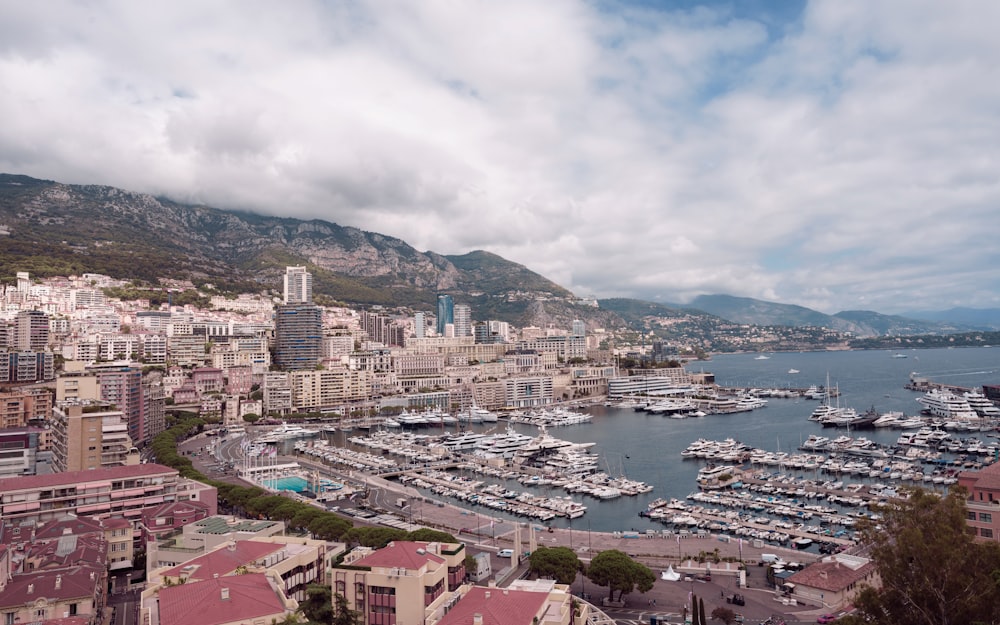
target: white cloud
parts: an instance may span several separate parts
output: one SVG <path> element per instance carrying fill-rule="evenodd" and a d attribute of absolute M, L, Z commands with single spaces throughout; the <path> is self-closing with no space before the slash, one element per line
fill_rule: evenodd
<path fill-rule="evenodd" d="M 286 3 L 5 3 L 0 10 L 0 170 L 80 183 L 103 183 L 231 208 L 328 220 L 400 237 L 419 249 L 458 254 L 482 247 L 527 266 L 583 294 L 648 297 L 671 302 L 714 291 L 784 301 L 825 310 L 864 308 L 892 312 L 915 308 L 996 305 L 1000 284 L 997 259 L 1000 123 L 999 44 L 992 31 L 1000 6 L 978 3 L 815 1 L 798 13 L 755 15 L 719 2 L 672 12 L 638 5 L 571 1 L 327 3 L 304 0 Z"/>

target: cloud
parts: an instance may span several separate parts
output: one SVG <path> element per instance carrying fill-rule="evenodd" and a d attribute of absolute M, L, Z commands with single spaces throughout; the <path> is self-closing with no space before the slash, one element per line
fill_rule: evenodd
<path fill-rule="evenodd" d="M 243 2 L 139 4 L 122 1 L 6 4 L 0 11 L 0 169 L 68 182 L 109 184 L 217 206 L 331 221 L 402 238 L 419 249 L 454 255 L 485 248 L 537 271 L 582 294 L 684 301 L 699 294 L 721 292 L 806 305 L 828 312 L 859 307 L 883 311 L 995 305 L 1000 286 L 996 250 L 1000 84 L 996 77 L 1000 48 L 991 30 L 1000 7 L 976 3 L 894 2 L 723 3 L 539 2 L 326 2 L 299 0 L 285 3 Z"/>

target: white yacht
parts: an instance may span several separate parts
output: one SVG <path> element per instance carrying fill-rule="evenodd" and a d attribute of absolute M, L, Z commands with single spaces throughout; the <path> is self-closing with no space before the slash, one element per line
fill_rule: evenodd
<path fill-rule="evenodd" d="M 457 415 L 459 421 L 472 423 L 497 422 L 498 418 L 496 414 L 486 409 L 479 407 L 474 403 L 466 409 L 460 411 Z"/>
<path fill-rule="evenodd" d="M 801 449 L 810 450 L 825 449 L 831 440 L 827 437 L 811 434 L 800 446 Z"/>
<path fill-rule="evenodd" d="M 872 423 L 875 428 L 887 427 L 892 427 L 897 426 L 900 421 L 904 418 L 904 414 L 902 412 L 894 411 L 893 412 L 889 412 L 882 415 Z"/>
<path fill-rule="evenodd" d="M 990 400 L 984 394 L 974 391 L 964 392 L 963 396 L 970 407 L 980 416 L 986 418 L 995 419 L 1000 418 L 1000 409 Z"/>
<path fill-rule="evenodd" d="M 924 406 L 924 411 L 933 416 L 953 420 L 976 420 L 980 417 L 969 405 L 965 398 L 957 396 L 953 393 L 937 389 L 933 389 L 922 397 L 917 398 L 917 402 Z"/>
<path fill-rule="evenodd" d="M 533 437 L 521 434 L 512 429 L 509 425 L 504 433 L 497 435 L 479 445 L 473 453 L 477 456 L 488 458 L 501 457 L 507 459 L 512 458 L 516 451 L 526 446 L 533 441 Z"/>

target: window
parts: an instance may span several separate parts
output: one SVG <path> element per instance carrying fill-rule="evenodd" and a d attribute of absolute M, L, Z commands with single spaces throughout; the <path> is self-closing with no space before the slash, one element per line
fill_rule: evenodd
<path fill-rule="evenodd" d="M 4 613 L 4 625 L 14 625 L 15 619 L 15 612 Z"/>
<path fill-rule="evenodd" d="M 69 616 L 73 616 L 77 615 L 77 605 L 78 604 L 74 603 L 69 605 Z"/>
<path fill-rule="evenodd" d="M 35 612 L 36 620 L 44 620 L 45 618 L 46 610 L 43 608 L 39 609 L 38 608 Z"/>
<path fill-rule="evenodd" d="M 979 513 L 979 521 L 985 523 L 992 523 L 992 514 L 990 513 L 981 513 L 983 512 Z"/>
<path fill-rule="evenodd" d="M 989 528 L 981 528 L 981 536 L 985 538 L 993 538 L 993 530 Z"/>
<path fill-rule="evenodd" d="M 973 511 L 968 511 L 967 514 L 967 520 L 975 521 L 976 519 L 976 513 Z"/>

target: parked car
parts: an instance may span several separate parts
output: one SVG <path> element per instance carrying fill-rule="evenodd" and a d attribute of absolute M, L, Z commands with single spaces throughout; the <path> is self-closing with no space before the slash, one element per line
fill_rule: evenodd
<path fill-rule="evenodd" d="M 817 619 L 817 623 L 820 625 L 824 625 L 828 624 L 833 623 L 837 620 L 838 616 L 834 614 L 822 614 Z"/>
<path fill-rule="evenodd" d="M 737 593 L 730 596 L 732 597 L 727 597 L 727 603 L 741 606 L 745 606 L 745 598 L 741 594 Z"/>
<path fill-rule="evenodd" d="M 695 574 L 694 579 L 701 581 L 709 582 L 713 579 L 710 573 L 704 573 L 702 574 Z"/>

